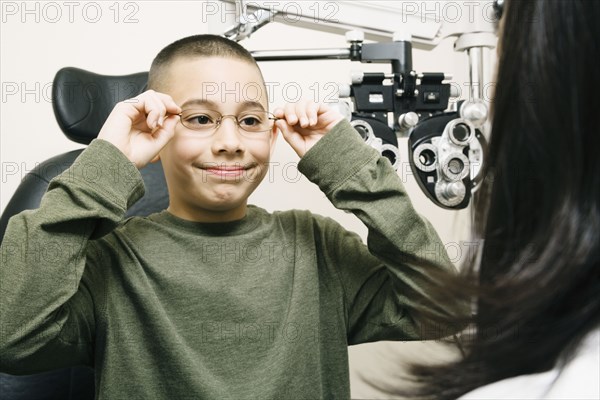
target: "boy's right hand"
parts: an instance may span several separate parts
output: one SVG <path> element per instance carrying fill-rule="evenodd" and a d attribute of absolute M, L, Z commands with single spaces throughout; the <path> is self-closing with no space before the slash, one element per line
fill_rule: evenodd
<path fill-rule="evenodd" d="M 149 90 L 133 98 L 119 102 L 112 111 L 100 131 L 98 137 L 111 143 L 124 153 L 126 157 L 140 169 L 149 163 L 158 160 L 158 154 L 174 135 L 175 127 L 179 119 L 180 108 L 169 95 Z"/>

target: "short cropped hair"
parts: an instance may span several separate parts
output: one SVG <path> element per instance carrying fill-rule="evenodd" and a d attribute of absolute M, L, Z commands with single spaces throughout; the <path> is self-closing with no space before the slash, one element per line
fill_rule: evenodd
<path fill-rule="evenodd" d="M 154 59 L 149 72 L 148 89 L 160 91 L 164 88 L 167 75 L 166 72 L 174 60 L 184 58 L 209 57 L 220 57 L 236 59 L 244 61 L 257 67 L 264 85 L 264 79 L 256 61 L 249 51 L 236 42 L 221 36 L 206 34 L 200 34 L 187 37 L 178 40 L 170 44 L 161 50 Z"/>

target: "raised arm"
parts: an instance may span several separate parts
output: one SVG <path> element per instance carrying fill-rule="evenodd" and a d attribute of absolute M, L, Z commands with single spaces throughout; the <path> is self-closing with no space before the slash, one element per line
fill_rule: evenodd
<path fill-rule="evenodd" d="M 442 337 L 454 333 L 458 326 L 439 326 L 424 315 L 445 315 L 466 312 L 467 306 L 453 299 L 434 299 L 429 296 L 430 288 L 444 283 L 439 278 L 446 272 L 452 274 L 455 270 L 447 255 L 443 244 L 429 222 L 416 213 L 398 176 L 387 159 L 363 142 L 347 121 L 330 118 L 337 123 L 308 146 L 309 126 L 303 127 L 290 115 L 296 113 L 295 108 L 288 108 L 285 113 L 284 135 L 302 158 L 298 169 L 312 181 L 317 184 L 337 208 L 353 212 L 369 228 L 367 247 L 357 235 L 349 232 L 331 220 L 323 220 L 323 240 L 327 242 L 325 257 L 336 267 L 343 287 L 348 318 L 348 338 L 350 344 L 379 340 L 410 340 Z M 322 115 L 334 112 L 321 105 Z M 335 149 L 335 158 L 331 158 L 331 149 Z"/>
<path fill-rule="evenodd" d="M 175 104 L 153 92 L 147 92 L 134 99 L 118 104 L 112 112 L 99 135 L 82 153 L 71 167 L 51 181 L 38 209 L 21 212 L 10 219 L 1 246 L 0 287 L 0 371 L 15 374 L 31 373 L 69 365 L 90 364 L 92 360 L 97 306 L 101 304 L 103 283 L 102 254 L 95 250 L 94 240 L 112 231 L 122 221 L 128 208 L 144 194 L 144 184 L 138 169 L 153 159 L 172 136 L 177 116 L 166 117 L 166 113 L 175 113 L 180 110 Z"/>

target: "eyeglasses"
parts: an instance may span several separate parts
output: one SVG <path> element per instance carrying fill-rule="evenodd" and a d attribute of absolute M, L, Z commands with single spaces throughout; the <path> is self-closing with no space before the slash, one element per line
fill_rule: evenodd
<path fill-rule="evenodd" d="M 279 119 L 272 114 L 263 110 L 247 110 L 238 115 L 223 115 L 218 112 L 213 110 L 197 109 L 192 109 L 188 110 L 184 110 L 179 114 L 182 125 L 188 129 L 196 131 L 205 136 L 211 136 L 219 127 L 225 117 L 233 117 L 238 127 L 241 128 L 240 133 L 244 136 L 253 138 L 256 137 L 261 137 L 273 129 L 274 122 Z"/>

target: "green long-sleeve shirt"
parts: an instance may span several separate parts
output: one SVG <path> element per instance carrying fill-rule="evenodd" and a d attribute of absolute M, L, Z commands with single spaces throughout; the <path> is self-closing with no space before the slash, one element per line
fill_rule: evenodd
<path fill-rule="evenodd" d="M 251 205 L 246 216 L 239 221 L 217 224 L 184 221 L 165 210 L 147 217 L 124 218 L 125 211 L 145 193 L 140 173 L 113 144 L 95 139 L 70 168 L 51 182 L 38 210 L 23 211 L 10 220 L 2 245 L 0 277 L 0 371 L 17 375 L 78 364 L 94 366 L 97 399 L 285 399 L 350 398 L 347 345 L 378 340 L 413 340 L 437 333 L 423 330 L 417 318 L 419 307 L 445 307 L 428 303 L 428 270 L 453 268 L 439 239 L 429 223 L 416 214 L 399 179 L 386 159 L 365 144 L 345 120 L 315 145 L 300 161 L 299 170 L 320 187 L 337 208 L 353 211 L 369 227 L 368 248 L 356 234 L 347 231 L 331 219 L 298 210 L 272 213 Z"/>

